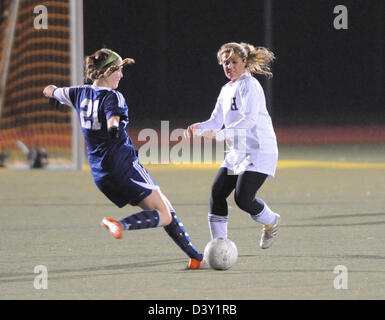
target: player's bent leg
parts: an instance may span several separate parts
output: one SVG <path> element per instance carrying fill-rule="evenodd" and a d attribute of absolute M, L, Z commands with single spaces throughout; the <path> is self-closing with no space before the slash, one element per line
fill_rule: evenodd
<path fill-rule="evenodd" d="M 256 194 L 265 181 L 268 175 L 262 173 L 249 171 L 246 171 L 239 176 L 235 190 L 234 197 L 235 202 L 240 209 L 247 212 L 251 215 L 257 215 L 263 210 L 264 204 L 259 202 L 255 197 Z"/>
<path fill-rule="evenodd" d="M 158 191 L 160 194 L 163 200 L 170 211 L 171 213 L 171 211 L 175 211 L 171 203 L 167 198 L 162 192 L 159 187 Z"/>
<path fill-rule="evenodd" d="M 159 226 L 160 219 L 160 215 L 158 210 L 143 210 L 143 211 L 136 213 L 124 218 L 119 221 L 108 217 L 103 218 L 101 225 L 110 231 L 110 233 L 114 238 L 119 239 L 122 237 L 122 230 L 134 230 L 139 229 L 154 228 Z"/>
<path fill-rule="evenodd" d="M 203 256 L 199 251 L 195 249 L 191 242 L 190 238 L 182 223 L 176 215 L 175 209 L 173 207 L 171 203 L 163 193 L 159 190 L 160 194 L 167 205 L 171 213 L 172 217 L 172 222 L 164 228 L 167 233 L 174 241 L 190 258 L 186 269 L 197 269 L 208 268 L 208 264 L 204 262 Z"/>
<path fill-rule="evenodd" d="M 119 221 L 107 217 L 103 219 L 101 225 L 110 231 L 110 233 L 114 238 L 119 239 L 122 237 L 122 230 L 131 230 L 151 228 L 168 225 L 172 221 L 171 214 L 167 206 L 164 202 L 158 190 L 153 190 L 150 195 L 140 202 L 139 205 L 144 210 L 131 215 L 124 218 Z"/>
<path fill-rule="evenodd" d="M 273 244 L 274 240 L 277 236 L 279 223 L 280 223 L 280 216 L 271 210 L 267 204 L 261 199 L 255 198 L 255 195 L 266 179 L 268 175 L 257 172 L 246 171 L 239 176 L 234 197 L 237 204 L 241 209 L 249 213 L 250 217 L 255 221 L 261 223 L 263 226 L 260 242 L 260 247 L 263 249 L 267 249 Z"/>
<path fill-rule="evenodd" d="M 168 225 L 163 228 L 170 237 L 182 250 L 189 258 L 199 261 L 203 261 L 203 255 L 194 247 L 192 243 L 189 235 L 183 224 L 176 214 L 175 211 L 171 211 L 172 218 L 172 222 Z"/>
<path fill-rule="evenodd" d="M 164 197 L 160 191 L 160 190 L 157 189 L 152 191 L 152 193 L 139 203 L 139 205 L 142 209 L 147 210 L 157 210 L 159 213 L 160 217 L 160 221 L 159 226 L 165 226 L 171 223 L 172 219 L 169 207 L 168 206 L 163 197 Z"/>
<path fill-rule="evenodd" d="M 185 253 L 190 259 L 187 268 L 190 269 L 200 269 L 208 265 L 204 261 L 203 256 L 193 245 L 191 241 L 190 237 L 181 221 L 177 216 L 174 208 L 171 203 L 163 193 L 159 190 L 160 195 L 170 211 L 172 218 L 172 222 L 163 228 L 170 237 Z"/>
<path fill-rule="evenodd" d="M 110 230 L 110 233 L 116 238 L 121 238 L 121 229 L 125 229 L 129 230 L 163 226 L 167 233 L 173 240 L 190 258 L 188 266 L 189 269 L 198 269 L 204 267 L 205 265 L 202 254 L 192 245 L 191 240 L 187 232 L 182 223 L 178 218 L 171 204 L 165 196 L 158 190 L 153 190 L 152 193 L 139 203 L 139 206 L 144 210 L 118 221 L 108 218 L 104 218 L 102 224 L 105 227 Z M 117 227 L 121 227 L 119 237 L 113 232 Z"/>

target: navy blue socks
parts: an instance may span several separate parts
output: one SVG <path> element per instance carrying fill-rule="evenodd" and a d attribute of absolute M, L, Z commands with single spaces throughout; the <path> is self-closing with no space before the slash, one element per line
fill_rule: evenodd
<path fill-rule="evenodd" d="M 172 219 L 171 223 L 163 228 L 167 233 L 180 248 L 191 258 L 201 261 L 203 258 L 202 254 L 192 245 L 190 238 L 188 234 L 181 221 L 177 217 L 175 212 L 171 210 Z M 122 219 L 119 222 L 123 225 L 124 229 L 129 230 L 152 228 L 158 227 L 160 223 L 160 216 L 158 210 L 145 210 Z"/>
<path fill-rule="evenodd" d="M 149 228 L 153 228 L 158 227 L 160 222 L 160 218 L 159 211 L 157 210 L 146 210 L 129 216 L 121 220 L 120 221 L 120 222 L 126 230 L 142 229 Z"/>
<path fill-rule="evenodd" d="M 203 255 L 198 251 L 196 249 L 192 244 L 189 236 L 186 230 L 181 222 L 177 217 L 175 212 L 171 211 L 172 218 L 172 222 L 168 225 L 164 227 L 165 230 L 168 234 L 181 249 L 191 258 L 193 258 L 199 261 L 203 260 Z"/>

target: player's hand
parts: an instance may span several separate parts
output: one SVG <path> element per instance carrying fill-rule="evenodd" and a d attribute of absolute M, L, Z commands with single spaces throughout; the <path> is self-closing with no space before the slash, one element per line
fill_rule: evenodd
<path fill-rule="evenodd" d="M 206 130 L 202 132 L 201 133 L 200 135 L 207 138 L 211 138 L 211 139 L 216 137 L 216 132 L 211 130 Z"/>
<path fill-rule="evenodd" d="M 53 96 L 53 92 L 57 87 L 53 85 L 48 85 L 48 86 L 44 88 L 43 92 L 44 96 L 48 98 L 52 98 Z"/>
<path fill-rule="evenodd" d="M 197 135 L 199 131 L 199 129 L 198 125 L 194 124 L 193 124 L 189 126 L 188 126 L 186 130 L 184 132 L 184 137 L 188 139 L 189 138 L 192 136 Z"/>

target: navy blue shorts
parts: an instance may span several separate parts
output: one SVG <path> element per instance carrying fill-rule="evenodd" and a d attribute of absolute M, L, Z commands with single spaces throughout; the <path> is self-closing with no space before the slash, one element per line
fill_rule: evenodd
<path fill-rule="evenodd" d="M 129 168 L 124 168 L 118 173 L 106 176 L 102 179 L 95 182 L 98 187 L 114 204 L 120 208 L 128 204 L 136 206 L 149 195 L 152 193 L 152 190 L 158 189 L 158 186 L 146 169 L 136 160 L 135 160 Z"/>

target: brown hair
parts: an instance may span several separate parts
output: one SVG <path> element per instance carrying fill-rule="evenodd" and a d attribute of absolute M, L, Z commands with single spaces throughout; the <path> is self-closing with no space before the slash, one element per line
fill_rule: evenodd
<path fill-rule="evenodd" d="M 223 45 L 221 47 L 217 53 L 217 58 L 220 65 L 224 64 L 223 63 L 222 58 L 223 53 L 226 53 L 227 60 L 234 54 L 247 61 L 246 67 L 249 72 L 255 74 L 260 74 L 264 75 L 268 77 L 272 77 L 273 75 L 270 68 L 270 64 L 275 58 L 275 54 L 264 47 L 255 47 L 251 44 L 240 42 L 242 43 L 231 42 Z"/>
<path fill-rule="evenodd" d="M 86 77 L 94 81 L 103 77 L 107 77 L 120 68 L 126 65 L 135 63 L 134 59 L 129 58 L 123 59 L 125 60 L 120 61 L 120 59 L 116 59 L 107 64 L 106 63 L 112 56 L 117 54 L 111 50 L 106 48 L 102 48 L 91 55 L 86 57 Z"/>

